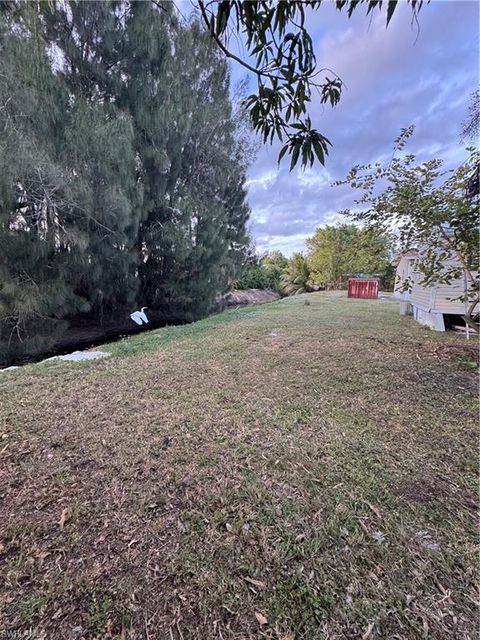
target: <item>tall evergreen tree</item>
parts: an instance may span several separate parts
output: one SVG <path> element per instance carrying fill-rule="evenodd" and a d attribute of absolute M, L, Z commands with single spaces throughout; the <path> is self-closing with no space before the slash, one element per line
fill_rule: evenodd
<path fill-rule="evenodd" d="M 84 259 L 79 293 L 88 300 L 93 314 L 101 320 L 104 315 L 135 302 L 138 285 L 136 278 L 137 256 L 135 251 L 136 239 L 141 214 L 141 190 L 135 178 L 134 127 L 131 115 L 118 104 L 118 93 L 121 87 L 121 70 L 119 64 L 125 52 L 125 6 L 118 2 L 72 2 L 46 8 L 47 38 L 62 61 L 59 74 L 64 80 L 70 94 L 69 120 L 63 143 L 63 162 L 75 174 L 75 208 L 72 212 L 85 235 L 86 241 L 82 251 Z"/>
<path fill-rule="evenodd" d="M 39 4 L 9 3 L 1 30 L 0 125 L 6 133 L 0 143 L 4 170 L 0 179 L 0 248 L 4 248 L 0 276 L 0 336 L 3 351 L 32 353 L 49 345 L 62 321 L 86 312 L 95 324 L 117 312 L 126 315 L 139 302 L 161 310 L 166 319 L 190 320 L 208 313 L 234 273 L 246 245 L 245 226 L 249 214 L 244 186 L 247 156 L 244 141 L 237 140 L 238 118 L 232 114 L 228 68 L 198 24 L 178 25 L 171 3 L 121 2 L 81 2 L 70 0 L 63 3 Z"/>
<path fill-rule="evenodd" d="M 182 303 L 191 317 L 198 317 L 207 313 L 212 309 L 217 294 L 225 289 L 238 261 L 239 250 L 248 244 L 245 227 L 250 212 L 245 203 L 246 192 L 244 188 L 245 172 L 241 147 L 235 137 L 235 127 L 229 95 L 230 81 L 228 66 L 196 22 L 181 33 L 177 54 L 182 68 L 182 86 L 188 86 L 193 92 L 190 102 L 190 120 L 193 124 L 183 147 L 181 172 L 176 192 L 175 204 L 187 214 L 188 225 L 186 237 L 189 244 L 189 251 L 183 264 L 177 261 L 175 273 L 178 295 L 183 297 Z"/>
<path fill-rule="evenodd" d="M 28 5 L 23 5 L 15 12 L 4 13 L 0 29 L 0 175 L 0 356 L 17 355 L 32 353 L 47 347 L 62 326 L 60 318 L 87 309 L 88 303 L 74 292 L 79 267 L 76 258 L 69 250 L 82 240 L 71 227 L 69 216 L 72 200 L 72 177 L 61 162 L 62 137 L 65 129 L 68 97 L 61 82 L 53 73 L 41 39 L 41 22 Z"/>
<path fill-rule="evenodd" d="M 137 179 L 143 190 L 142 220 L 137 239 L 137 246 L 141 257 L 138 267 L 141 303 L 153 308 L 163 308 L 166 317 L 177 314 L 171 307 L 177 283 L 173 274 L 176 261 L 183 260 L 188 251 L 184 230 L 188 225 L 188 217 L 182 210 L 174 207 L 178 178 L 181 168 L 181 152 L 191 124 L 189 109 L 190 89 L 180 85 L 179 63 L 172 55 L 178 35 L 178 28 L 170 3 L 164 3 L 162 12 L 153 3 L 133 2 L 126 23 L 125 47 L 128 52 L 121 62 L 123 82 L 120 98 L 121 103 L 133 118 L 135 130 L 135 149 L 137 165 Z"/>

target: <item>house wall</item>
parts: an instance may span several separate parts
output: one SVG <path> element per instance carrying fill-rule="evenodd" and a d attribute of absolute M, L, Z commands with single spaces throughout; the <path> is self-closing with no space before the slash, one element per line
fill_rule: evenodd
<path fill-rule="evenodd" d="M 432 295 L 434 287 L 427 287 L 421 284 L 422 276 L 419 272 L 414 272 L 412 276 L 413 281 L 410 298 L 410 302 L 414 305 L 420 305 L 426 309 L 430 309 L 432 305 Z"/>
<path fill-rule="evenodd" d="M 465 311 L 465 304 L 458 299 L 465 294 L 465 280 L 463 276 L 453 280 L 449 284 L 439 283 L 429 287 L 419 284 L 422 279 L 422 275 L 415 271 L 414 276 L 415 283 L 412 289 L 411 303 L 420 305 L 427 310 L 440 313 L 457 314 L 463 314 Z M 451 260 L 445 263 L 446 267 L 455 267 L 459 266 L 458 261 Z"/>
<path fill-rule="evenodd" d="M 419 254 L 417 249 L 412 249 L 401 256 L 397 266 L 394 296 L 400 300 L 400 313 L 404 315 L 412 313 L 416 321 L 440 331 L 445 331 L 444 314 L 461 315 L 465 314 L 465 302 L 460 301 L 460 297 L 464 296 L 466 287 L 465 279 L 463 275 L 447 284 L 436 284 L 432 286 L 426 286 L 421 283 L 423 276 L 419 271 L 415 270 L 415 262 Z M 411 293 L 401 291 L 403 281 L 409 277 L 411 284 Z M 459 258 L 454 258 L 444 263 L 446 268 L 460 266 Z"/>
<path fill-rule="evenodd" d="M 418 306 L 413 306 L 412 310 L 414 318 L 418 323 L 423 325 L 428 326 L 433 329 L 439 331 L 445 331 L 444 317 L 443 313 L 438 313 L 426 311 Z"/>
<path fill-rule="evenodd" d="M 444 313 L 459 314 L 463 314 L 465 311 L 465 303 L 458 300 L 458 297 L 463 295 L 465 291 L 465 287 L 464 278 L 457 279 L 448 285 L 444 284 L 440 284 L 436 286 L 434 305 L 435 309 Z"/>
<path fill-rule="evenodd" d="M 397 266 L 396 273 L 394 288 L 394 297 L 401 300 L 409 300 L 411 295 L 409 291 L 403 291 L 402 289 L 404 281 L 410 278 L 411 273 L 414 261 L 414 257 L 402 256 Z"/>

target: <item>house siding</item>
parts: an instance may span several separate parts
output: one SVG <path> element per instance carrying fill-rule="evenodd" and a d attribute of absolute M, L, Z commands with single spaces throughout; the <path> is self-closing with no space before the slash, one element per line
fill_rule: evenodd
<path fill-rule="evenodd" d="M 413 281 L 410 299 L 411 305 L 420 305 L 427 310 L 431 309 L 432 301 L 432 287 L 427 287 L 419 283 L 422 279 L 422 274 L 417 271 L 415 271 L 412 276 L 412 281 Z"/>
<path fill-rule="evenodd" d="M 444 314 L 461 315 L 465 314 L 465 303 L 458 299 L 465 294 L 465 281 L 463 276 L 453 280 L 448 284 L 436 284 L 432 286 L 427 286 L 420 284 L 424 276 L 419 271 L 415 270 L 411 273 L 411 290 L 410 294 L 401 291 L 402 281 L 414 266 L 410 260 L 416 257 L 415 251 L 410 251 L 401 257 L 398 263 L 396 272 L 397 280 L 395 284 L 394 295 L 400 302 L 400 313 L 404 315 L 412 313 L 416 321 L 438 331 L 445 331 L 445 325 Z M 460 267 L 460 263 L 454 259 L 445 262 L 445 268 Z M 474 273 L 474 277 L 478 274 Z"/>
<path fill-rule="evenodd" d="M 411 295 L 410 291 L 403 291 L 403 285 L 405 280 L 409 279 L 411 274 L 414 258 L 409 256 L 402 256 L 397 266 L 394 288 L 394 297 L 401 300 L 410 300 Z"/>
<path fill-rule="evenodd" d="M 459 314 L 463 314 L 465 310 L 465 304 L 458 299 L 458 298 L 464 294 L 465 286 L 463 278 L 460 278 L 448 284 L 440 284 L 436 286 L 434 305 L 435 310 L 441 311 L 445 313 Z"/>

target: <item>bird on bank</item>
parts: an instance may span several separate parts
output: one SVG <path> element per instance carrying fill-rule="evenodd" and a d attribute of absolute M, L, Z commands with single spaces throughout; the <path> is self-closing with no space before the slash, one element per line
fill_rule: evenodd
<path fill-rule="evenodd" d="M 131 314 L 130 313 L 130 317 L 136 324 L 140 325 L 145 324 L 149 322 L 144 310 L 148 308 L 149 307 L 142 307 L 140 311 L 136 311 Z"/>

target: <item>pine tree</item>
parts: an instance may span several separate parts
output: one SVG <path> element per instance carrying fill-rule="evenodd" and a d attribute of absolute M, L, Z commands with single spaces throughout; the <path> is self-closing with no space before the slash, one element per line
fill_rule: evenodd
<path fill-rule="evenodd" d="M 63 63 L 60 74 L 70 92 L 69 119 L 63 142 L 63 162 L 75 176 L 74 187 L 76 206 L 71 211 L 86 240 L 81 250 L 83 261 L 79 293 L 89 301 L 93 316 L 101 321 L 105 315 L 129 305 L 134 305 L 138 286 L 136 275 L 138 258 L 135 248 L 141 212 L 141 190 L 135 179 L 135 157 L 133 120 L 128 112 L 122 109 L 118 102 L 118 93 L 121 89 L 121 70 L 118 64 L 125 52 L 125 28 L 118 2 L 73 2 L 46 8 L 45 14 L 48 38 L 61 53 Z"/>
<path fill-rule="evenodd" d="M 75 259 L 67 253 L 67 245 L 73 246 L 79 239 L 68 227 L 64 216 L 71 203 L 71 178 L 60 162 L 61 137 L 64 130 L 68 98 L 61 83 L 53 73 L 41 39 L 41 25 L 36 14 L 29 5 L 23 5 L 16 11 L 4 11 L 0 32 L 0 129 L 3 134 L 0 138 L 0 291 L 0 359 L 36 352 L 49 346 L 55 335 L 62 327 L 61 318 L 85 309 L 88 303 L 74 292 L 78 269 Z"/>
<path fill-rule="evenodd" d="M 176 316 L 172 306 L 172 299 L 177 283 L 173 274 L 176 261 L 182 260 L 188 251 L 185 230 L 188 226 L 187 216 L 173 205 L 181 163 L 181 150 L 190 125 L 187 100 L 182 98 L 190 89 L 181 87 L 176 61 L 172 55 L 178 28 L 169 3 L 165 3 L 163 12 L 151 3 L 133 2 L 126 22 L 125 49 L 129 52 L 124 57 L 121 64 L 124 81 L 120 95 L 120 103 L 130 113 L 134 123 L 137 178 L 143 192 L 142 214 L 137 240 L 137 247 L 141 258 L 137 267 L 140 283 L 139 303 L 154 309 L 163 309 L 165 317 Z"/>
<path fill-rule="evenodd" d="M 125 316 L 138 303 L 161 310 L 166 320 L 190 320 L 209 313 L 239 267 L 247 242 L 245 227 L 249 213 L 244 185 L 247 154 L 244 137 L 238 138 L 238 116 L 231 111 L 229 70 L 197 23 L 180 26 L 170 3 L 122 2 L 80 2 L 72 0 L 60 4 L 12 2 L 3 10 L 6 17 L 0 32 L 0 125 L 5 133 L 0 142 L 2 173 L 0 177 L 0 244 L 4 258 L 0 270 L 0 338 L 12 353 L 32 353 L 50 346 L 63 321 L 85 313 L 95 325 L 117 313 Z"/>
<path fill-rule="evenodd" d="M 235 138 L 235 127 L 229 95 L 230 81 L 228 67 L 197 23 L 193 23 L 180 34 L 176 58 L 180 66 L 182 85 L 194 93 L 187 97 L 191 127 L 182 152 L 182 168 L 175 195 L 175 203 L 186 218 L 186 237 L 191 245 L 183 263 L 177 259 L 175 268 L 176 298 L 190 318 L 200 317 L 213 309 L 217 295 L 225 290 L 237 267 L 242 250 L 247 242 L 245 227 L 250 212 L 245 203 L 246 193 L 244 186 L 245 174 L 241 149 Z"/>

